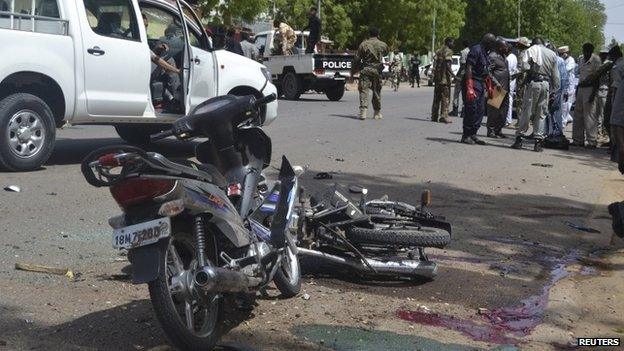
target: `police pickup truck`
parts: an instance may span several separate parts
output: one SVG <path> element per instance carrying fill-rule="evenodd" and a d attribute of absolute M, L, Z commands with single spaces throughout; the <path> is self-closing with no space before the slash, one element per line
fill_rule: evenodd
<path fill-rule="evenodd" d="M 258 33 L 255 37 L 255 44 L 258 48 L 263 58 L 263 63 L 272 74 L 273 83 L 277 86 L 279 94 L 289 100 L 297 100 L 301 94 L 307 91 L 314 91 L 325 94 L 330 101 L 338 101 L 344 96 L 346 80 L 349 76 L 354 56 L 346 54 L 323 54 L 319 53 L 305 54 L 308 32 L 296 31 L 297 39 L 292 55 L 274 55 L 274 48 L 275 30 Z"/>
<path fill-rule="evenodd" d="M 185 0 L 0 0 L 0 39 L 3 55 L 0 65 L 0 170 L 25 171 L 37 169 L 46 162 L 54 147 L 57 127 L 82 124 L 113 125 L 122 139 L 134 143 L 148 143 L 150 134 L 160 131 L 207 99 L 224 94 L 266 96 L 276 92 L 266 67 L 242 56 L 213 48 L 200 20 Z M 261 118 L 267 124 L 277 117 L 277 102 L 266 105 Z M 173 72 L 163 72 L 164 60 L 174 67 Z"/>

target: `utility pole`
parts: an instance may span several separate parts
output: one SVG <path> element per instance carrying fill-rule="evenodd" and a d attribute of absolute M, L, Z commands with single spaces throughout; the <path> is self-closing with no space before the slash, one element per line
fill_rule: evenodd
<path fill-rule="evenodd" d="M 317 16 L 318 16 L 320 20 L 321 18 L 321 4 L 322 6 L 321 2 L 322 2 L 321 0 L 317 0 Z"/>
<path fill-rule="evenodd" d="M 517 0 L 517 37 L 519 38 L 521 34 L 521 4 L 522 0 Z"/>
<path fill-rule="evenodd" d="M 434 2 L 433 14 L 432 33 L 432 42 L 431 47 L 432 59 L 435 51 L 435 47 L 436 29 L 436 21 L 437 9 Z"/>

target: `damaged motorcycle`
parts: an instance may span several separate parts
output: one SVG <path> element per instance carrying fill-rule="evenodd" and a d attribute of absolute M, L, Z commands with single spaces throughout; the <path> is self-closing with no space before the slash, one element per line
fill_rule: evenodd
<path fill-rule="evenodd" d="M 298 209 L 303 219 L 298 226 L 299 254 L 311 258 L 347 268 L 366 278 L 415 279 L 433 279 L 437 273 L 437 265 L 426 256 L 425 248 L 442 248 L 449 244 L 451 239 L 451 224 L 442 217 L 434 216 L 426 208 L 431 202 L 431 191 L 424 191 L 421 197 L 421 205 L 417 207 L 403 202 L 391 201 L 386 198 L 367 200 L 368 189 L 355 186 L 349 188 L 350 192 L 360 193 L 359 202 L 349 199 L 345 190 L 338 185 L 334 185 L 310 197 L 309 208 L 302 196 Z"/>
<path fill-rule="evenodd" d="M 211 350 L 216 345 L 223 320 L 222 310 L 227 302 L 234 304 L 274 282 L 284 297 L 293 297 L 300 291 L 301 279 L 295 236 L 297 221 L 294 207 L 298 200 L 298 178 L 301 168 L 295 168 L 283 157 L 278 179 L 270 189 L 261 171 L 269 165 L 271 158 L 271 140 L 262 130 L 261 110 L 266 103 L 275 100 L 275 94 L 257 100 L 254 96 L 239 97 L 228 95 L 208 100 L 174 123 L 171 129 L 152 136 L 153 142 L 171 136 L 184 140 L 200 137 L 209 139 L 196 147 L 195 154 L 200 163 L 169 160 L 160 154 L 125 145 L 107 147 L 95 151 L 86 157 L 81 166 L 85 178 L 92 186 L 109 188 L 112 195 L 123 211 L 122 215 L 110 219 L 109 223 L 114 229 L 112 244 L 115 249 L 127 249 L 134 283 L 148 285 L 154 311 L 166 335 L 175 346 L 184 350 Z M 273 211 L 269 214 L 261 209 L 268 207 Z"/>

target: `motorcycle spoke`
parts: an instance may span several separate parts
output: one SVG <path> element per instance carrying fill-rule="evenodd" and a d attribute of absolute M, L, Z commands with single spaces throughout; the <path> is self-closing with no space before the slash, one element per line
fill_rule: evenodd
<path fill-rule="evenodd" d="M 172 262 L 176 270 L 176 274 L 181 272 L 184 270 L 184 266 L 182 261 L 175 246 L 173 245 L 172 244 L 170 250 L 171 254 Z"/>
<path fill-rule="evenodd" d="M 193 308 L 191 302 L 187 301 L 185 301 L 185 315 L 187 327 L 189 330 L 194 331 L 194 319 Z"/>

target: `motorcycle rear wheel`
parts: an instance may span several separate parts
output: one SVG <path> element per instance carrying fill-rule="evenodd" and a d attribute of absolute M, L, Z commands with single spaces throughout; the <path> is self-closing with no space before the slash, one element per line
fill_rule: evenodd
<path fill-rule="evenodd" d="M 420 227 L 408 225 L 392 226 L 385 228 L 366 228 L 353 226 L 347 229 L 346 233 L 348 238 L 352 243 L 357 244 L 392 245 L 411 247 L 426 247 L 443 248 L 451 242 L 450 233 L 443 229 L 428 227 Z"/>
<path fill-rule="evenodd" d="M 221 324 L 221 299 L 215 294 L 206 298 L 202 298 L 199 293 L 192 288 L 192 283 L 180 284 L 186 279 L 192 279 L 197 264 L 196 257 L 195 242 L 191 234 L 184 233 L 176 233 L 172 237 L 168 245 L 166 254 L 160 262 L 161 266 L 158 278 L 148 284 L 151 300 L 156 316 L 169 340 L 178 348 L 184 350 L 213 350 L 219 338 L 218 328 Z M 215 250 L 208 245 L 208 258 L 212 259 L 210 252 Z"/>

